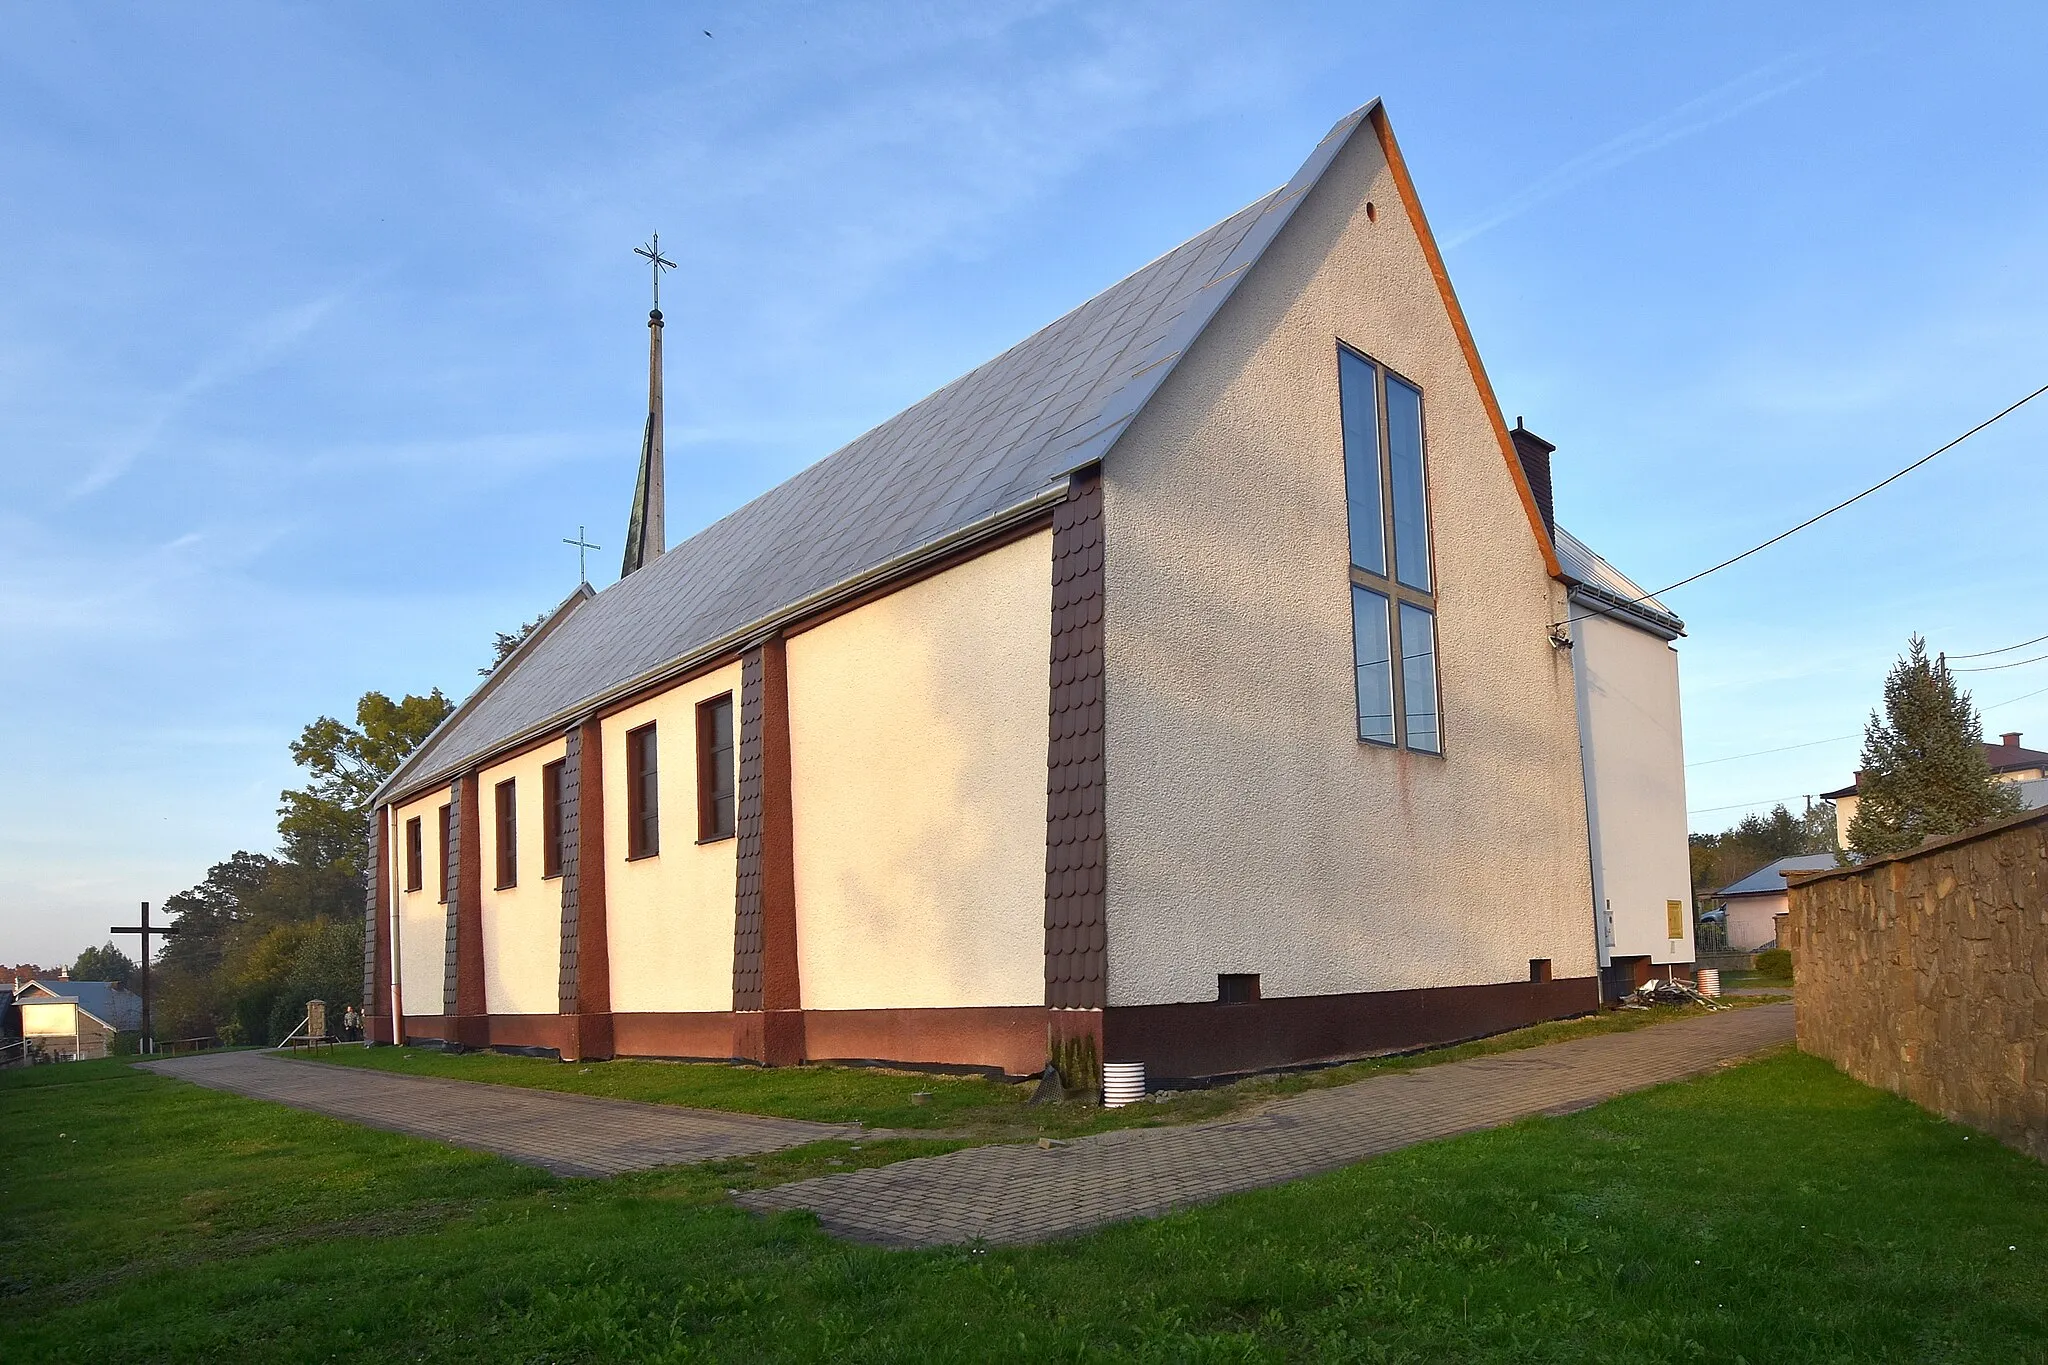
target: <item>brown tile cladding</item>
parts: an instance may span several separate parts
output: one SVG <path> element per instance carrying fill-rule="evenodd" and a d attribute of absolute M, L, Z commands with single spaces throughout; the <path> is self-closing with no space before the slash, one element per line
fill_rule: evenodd
<path fill-rule="evenodd" d="M 751 650 L 743 657 L 739 733 L 736 748 L 736 860 L 733 1007 L 735 1011 L 757 1011 L 763 1008 L 761 895 L 763 782 L 762 761 L 762 663 L 760 650 Z"/>
<path fill-rule="evenodd" d="M 452 904 L 456 912 L 457 944 L 456 1000 L 460 1041 L 467 1045 L 481 1045 L 487 1033 L 482 915 L 483 878 L 479 779 L 474 771 L 459 779 L 457 881 Z"/>
<path fill-rule="evenodd" d="M 368 839 L 363 962 L 364 977 L 360 999 L 363 1011 L 370 1018 L 388 1017 L 390 1011 L 389 988 L 389 917 L 390 887 L 387 813 L 381 808 L 372 811 L 372 828 Z"/>
<path fill-rule="evenodd" d="M 463 780 L 458 777 L 449 787 L 450 814 L 446 829 L 451 846 L 442 850 L 443 865 L 448 882 L 444 907 L 444 976 L 441 1009 L 442 1016 L 454 1016 L 460 1013 L 458 1005 L 460 941 L 458 922 L 458 907 L 462 878 Z"/>
<path fill-rule="evenodd" d="M 558 1013 L 568 1015 L 578 1013 L 579 921 L 580 899 L 580 805 L 582 726 L 572 726 L 567 733 L 560 787 L 560 916 L 558 968 Z"/>
<path fill-rule="evenodd" d="M 736 857 L 733 1007 L 735 1013 L 733 1053 L 775 1066 L 803 1061 L 804 1049 L 796 934 L 793 832 L 785 643 L 778 636 L 746 652 L 742 662 L 740 731 L 736 748 Z"/>
<path fill-rule="evenodd" d="M 1099 466 L 1072 475 L 1068 497 L 1053 509 L 1052 620 L 1049 711 L 1045 940 L 1046 1004 L 1056 1009 L 1102 1009 L 1106 1003 L 1104 674 L 1103 579 L 1104 553 Z"/>

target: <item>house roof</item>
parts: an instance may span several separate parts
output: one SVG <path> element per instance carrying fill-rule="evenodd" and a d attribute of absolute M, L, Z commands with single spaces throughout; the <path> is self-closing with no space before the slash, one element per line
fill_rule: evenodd
<path fill-rule="evenodd" d="M 1603 614 L 1626 619 L 1668 639 L 1684 634 L 1684 621 L 1560 525 L 1553 528 L 1557 558 L 1576 599 Z"/>
<path fill-rule="evenodd" d="M 561 727 L 589 709 L 717 659 L 768 633 L 781 622 L 850 594 L 860 586 L 1035 513 L 1063 496 L 1068 475 L 1103 458 L 1158 389 L 1360 126 L 1374 122 L 1434 269 L 1435 249 L 1375 100 L 1338 121 L 1288 183 L 1189 240 L 1017 344 L 594 595 L 575 594 L 507 658 L 380 789 L 379 800 L 415 793 L 484 757 Z M 1463 323 L 1446 278 L 1439 288 L 1463 339 Z M 1492 392 L 1469 344 L 1467 359 L 1490 405 Z"/>
<path fill-rule="evenodd" d="M 1983 743 L 1982 747 L 1989 770 L 1994 774 L 2037 768 L 2048 769 L 2048 752 L 2027 748 L 2016 743 L 2011 745 Z M 1852 781 L 1848 786 L 1832 791 L 1819 794 L 1825 799 L 1833 800 L 1858 795 L 1858 781 Z"/>
<path fill-rule="evenodd" d="M 1752 895 L 1777 894 L 1786 892 L 1785 872 L 1813 871 L 1837 866 L 1836 856 L 1830 853 L 1782 857 L 1742 879 L 1713 893 L 1715 897 L 1730 898 Z"/>
<path fill-rule="evenodd" d="M 50 983 L 39 980 L 28 981 L 18 988 L 16 999 L 21 1004 L 73 1002 L 107 1025 L 120 1030 L 133 1031 L 140 1028 L 141 998 L 111 982 L 71 980 Z M 47 1000 L 23 999 L 29 991 L 40 991 Z"/>

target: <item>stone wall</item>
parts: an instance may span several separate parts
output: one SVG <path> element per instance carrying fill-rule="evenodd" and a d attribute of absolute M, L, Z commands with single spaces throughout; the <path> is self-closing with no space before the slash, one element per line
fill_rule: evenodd
<path fill-rule="evenodd" d="M 1827 1059 L 1857 1080 L 1893 1091 L 1945 1117 L 1977 1127 L 2048 1161 L 2048 808 L 2031 812 L 1860 866 L 1791 879 L 1789 927 L 1797 974 L 1797 1036 L 1800 1049 Z"/>

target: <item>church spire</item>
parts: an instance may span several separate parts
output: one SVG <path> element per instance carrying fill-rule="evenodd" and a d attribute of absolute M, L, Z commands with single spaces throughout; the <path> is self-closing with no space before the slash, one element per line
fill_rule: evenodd
<path fill-rule="evenodd" d="M 654 305 L 649 315 L 650 342 L 649 407 L 644 431 L 640 464 L 629 519 L 621 577 L 628 576 L 665 551 L 665 483 L 663 449 L 664 426 L 662 384 L 663 363 L 662 350 L 663 318 L 659 306 L 659 281 L 662 270 L 675 268 L 675 263 L 662 256 L 657 233 L 646 246 L 634 250 L 649 261 L 653 276 Z"/>

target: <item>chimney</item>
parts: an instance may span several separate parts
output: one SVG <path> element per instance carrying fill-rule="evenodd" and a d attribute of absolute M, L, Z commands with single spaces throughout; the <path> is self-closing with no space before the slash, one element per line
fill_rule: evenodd
<path fill-rule="evenodd" d="M 2009 749 L 2016 749 L 2020 747 L 2021 732 L 2006 732 L 2001 737 L 2002 746 Z"/>
<path fill-rule="evenodd" d="M 1547 535 L 1555 538 L 1551 456 L 1555 449 L 1554 445 L 1526 430 L 1518 414 L 1516 425 L 1510 434 L 1523 471 L 1533 494 Z"/>

